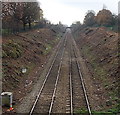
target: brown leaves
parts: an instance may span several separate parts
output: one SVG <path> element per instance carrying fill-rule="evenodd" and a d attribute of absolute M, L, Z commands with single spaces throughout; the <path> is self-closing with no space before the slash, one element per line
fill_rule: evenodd
<path fill-rule="evenodd" d="M 112 13 L 108 10 L 104 9 L 100 11 L 99 11 L 96 17 L 96 22 L 97 20 L 98 24 L 103 25 L 111 25 L 113 16 L 112 17 Z"/>

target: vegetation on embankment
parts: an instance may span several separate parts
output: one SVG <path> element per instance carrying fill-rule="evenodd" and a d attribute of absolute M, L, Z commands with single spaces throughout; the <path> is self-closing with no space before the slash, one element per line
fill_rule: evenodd
<path fill-rule="evenodd" d="M 39 77 L 42 71 L 43 66 L 44 66 L 48 59 L 53 49 L 58 43 L 61 35 L 57 35 L 59 34 L 52 31 L 53 30 L 42 28 L 44 29 L 39 29 L 33 30 L 15 35 L 11 35 L 4 37 L 3 36 L 3 41 L 2 60 L 2 66 L 3 64 L 2 71 L 3 71 L 2 78 L 3 82 L 2 87 L 2 91 L 8 91 L 13 92 L 14 99 L 13 97 L 13 99 L 15 103 L 19 101 L 27 93 L 31 91 L 33 85 Z"/>
<path fill-rule="evenodd" d="M 87 65 L 89 69 L 93 79 L 93 81 L 97 82 L 100 86 L 100 87 L 104 87 L 103 88 L 101 96 L 103 95 L 107 95 L 106 96 L 105 100 L 104 99 L 101 101 L 105 101 L 105 103 L 105 104 L 100 107 L 103 108 L 104 112 L 109 112 L 113 114 L 120 112 L 120 108 L 119 89 L 119 83 L 118 64 L 118 56 L 119 58 L 118 51 L 118 34 L 114 32 L 110 31 L 108 31 L 104 28 L 90 28 L 88 27 L 81 30 L 79 30 L 75 33 L 73 33 L 74 35 L 74 37 L 82 55 L 86 61 L 86 65 Z"/>
<path fill-rule="evenodd" d="M 33 86 L 40 76 L 42 72 L 44 66 L 47 62 L 49 57 L 50 56 L 52 51 L 58 43 L 60 38 L 62 37 L 63 33 L 65 30 L 65 26 L 61 23 L 54 25 L 56 24 L 51 24 L 51 22 L 45 19 L 43 14 L 44 14 L 40 4 L 35 0 L 35 2 L 2 2 L 2 28 L 1 30 L 3 38 L 2 46 L 2 91 L 9 91 L 13 93 L 13 103 L 17 104 L 18 103 L 19 103 L 24 96 L 31 91 Z"/>

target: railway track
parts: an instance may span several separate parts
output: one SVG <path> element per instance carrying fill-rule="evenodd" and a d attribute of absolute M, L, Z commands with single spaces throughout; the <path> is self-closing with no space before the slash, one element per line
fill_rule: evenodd
<path fill-rule="evenodd" d="M 50 115 L 52 110 L 52 108 L 54 101 L 56 90 L 59 78 L 61 68 L 62 60 L 65 48 L 66 41 L 65 37 L 62 43 L 61 41 L 61 45 L 54 58 L 52 63 L 46 76 L 42 86 L 40 89 L 39 94 L 38 94 L 36 99 L 30 111 L 29 115 L 35 114 L 38 113 L 48 113 Z"/>
<path fill-rule="evenodd" d="M 86 88 L 85 85 L 81 71 L 80 65 L 78 59 L 77 53 L 75 47 L 76 44 L 75 43 L 73 39 L 72 38 L 71 36 L 72 41 L 71 41 L 70 56 L 71 54 L 70 59 L 70 84 L 71 100 L 71 112 L 76 113 L 78 109 L 79 110 L 86 110 L 89 112 L 86 114 L 91 115 L 92 115 L 92 114 L 89 101 Z"/>
<path fill-rule="evenodd" d="M 62 106 L 66 108 L 65 112 L 62 108 L 61 110 L 62 112 L 68 113 L 72 115 L 76 113 L 76 111 L 81 109 L 82 108 L 86 110 L 88 110 L 88 114 L 91 115 L 92 115 L 89 101 L 82 74 L 80 70 L 80 65 L 78 59 L 77 53 L 76 52 L 75 45 L 74 41 L 71 36 L 70 33 L 66 33 L 63 40 L 60 42 L 59 47 L 60 45 L 59 49 L 56 54 L 51 65 L 43 83 L 42 87 L 40 89 L 39 94 L 38 94 L 34 103 L 30 111 L 29 115 L 32 115 L 42 113 L 46 113 L 50 115 L 50 114 L 58 112 L 59 107 Z M 60 102 L 64 100 L 60 99 L 63 97 L 62 94 L 59 94 L 60 92 L 62 93 L 63 88 L 65 88 L 65 90 L 67 94 L 64 94 L 65 98 L 66 98 L 66 102 L 62 102 L 62 103 Z M 64 71 L 63 60 L 68 62 L 65 63 L 68 63 L 68 66 L 66 66 L 68 69 L 68 73 L 66 70 L 66 74 Z M 68 82 L 69 83 L 64 83 L 63 79 L 64 80 Z M 65 53 L 67 52 L 66 56 L 66 58 L 64 53 Z M 60 86 L 64 84 L 64 87 L 62 87 Z M 60 105 L 57 107 L 55 106 Z M 60 103 L 62 104 L 57 104 Z M 64 56 L 64 60 L 63 58 Z M 66 59 L 67 58 L 69 59 Z M 64 75 L 65 74 L 67 75 Z M 65 78 L 62 78 L 63 77 Z"/>
<path fill-rule="evenodd" d="M 84 110 L 88 113 L 85 114 L 91 115 L 92 115 L 92 114 L 89 101 L 88 98 L 87 92 L 83 78 L 81 71 L 80 65 L 78 59 L 77 53 L 75 49 L 75 45 L 73 39 L 72 40 L 70 35 L 69 37 L 69 41 L 67 42 L 67 46 L 66 46 L 68 50 L 69 58 L 69 82 L 68 80 L 69 84 L 69 88 L 68 90 L 69 94 L 67 98 L 66 113 L 68 113 L 72 115 L 76 113 L 77 113 L 78 110 Z"/>

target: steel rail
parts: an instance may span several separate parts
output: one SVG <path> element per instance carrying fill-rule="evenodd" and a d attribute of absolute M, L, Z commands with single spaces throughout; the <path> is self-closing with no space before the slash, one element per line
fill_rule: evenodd
<path fill-rule="evenodd" d="M 77 59 L 77 55 L 74 48 L 73 49 L 75 56 L 77 64 L 79 74 L 81 81 L 84 94 L 85 100 L 86 100 L 86 104 L 88 109 L 89 115 L 93 115 L 92 114 L 90 106 L 90 103 L 88 97 L 87 92 L 83 78 L 83 74 L 82 76 L 80 65 Z"/>
<path fill-rule="evenodd" d="M 69 81 L 70 79 L 70 111 L 71 113 L 69 114 L 73 115 L 73 94 L 72 81 L 72 57 L 71 56 L 72 56 L 70 52 L 70 62 L 69 61 L 70 65 L 70 66 L 69 79 L 70 77 Z"/>
<path fill-rule="evenodd" d="M 92 115 L 92 113 L 89 100 L 88 97 L 87 92 L 83 78 L 83 74 L 82 76 L 80 65 L 78 60 L 76 60 L 77 62 L 77 66 L 79 71 L 79 75 L 81 80 L 82 86 L 84 93 L 84 95 L 86 102 L 89 114 L 90 115 Z M 77 57 L 77 52 L 76 54 L 75 49 L 78 49 L 76 43 L 74 39 L 73 40 L 73 36 L 71 36 L 72 38 L 71 38 L 74 44 L 73 45 L 74 48 L 73 49 L 76 59 Z M 72 35 L 72 34 L 71 33 L 71 35 Z"/>
<path fill-rule="evenodd" d="M 59 50 L 61 47 L 62 46 L 59 47 L 59 46 L 62 41 L 60 41 L 58 46 L 58 50 L 53 60 L 51 65 L 45 78 L 41 88 L 40 89 L 38 94 L 32 107 L 30 111 L 29 115 L 32 115 L 35 107 L 37 103 L 42 92 L 48 78 L 53 66 L 57 56 L 59 52 Z"/>
<path fill-rule="evenodd" d="M 62 62 L 63 58 L 63 57 L 65 49 L 66 44 L 66 40 L 65 39 L 64 48 L 62 54 L 60 63 L 59 67 L 56 81 L 54 91 L 52 96 L 52 100 L 50 104 L 49 113 L 49 115 L 52 113 L 52 110 L 54 102 L 56 92 L 59 78 L 62 64 L 63 60 Z"/>

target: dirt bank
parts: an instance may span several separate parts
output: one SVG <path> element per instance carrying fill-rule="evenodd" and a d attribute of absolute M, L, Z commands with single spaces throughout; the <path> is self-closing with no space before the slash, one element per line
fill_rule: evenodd
<path fill-rule="evenodd" d="M 119 111 L 118 108 L 120 105 L 119 105 L 118 88 L 118 83 L 119 85 L 118 79 L 119 75 L 118 74 L 118 37 L 117 33 L 110 31 L 108 31 L 104 28 L 86 28 L 82 30 L 77 32 L 74 36 L 75 39 L 80 51 L 82 55 L 85 60 L 87 66 L 91 75 L 91 79 L 94 85 L 95 88 L 96 86 L 97 91 L 95 91 L 93 95 L 96 95 L 96 98 L 98 98 L 97 103 L 99 103 L 99 107 L 93 107 L 93 110 L 100 111 L 111 111 L 114 113 Z"/>
<path fill-rule="evenodd" d="M 16 35 L 12 35 L 8 37 L 3 37 L 3 60 L 2 65 L 3 63 L 3 69 L 2 67 L 3 73 L 2 80 L 3 82 L 2 87 L 2 91 L 8 91 L 13 92 L 13 102 L 14 106 L 18 104 L 23 98 L 25 95 L 31 91 L 33 86 L 36 82 L 38 79 L 44 68 L 44 65 L 46 65 L 47 61 L 50 56 L 53 49 L 54 49 L 58 42 L 60 38 L 59 35 L 48 29 L 36 29 L 38 30 L 34 30 L 27 32 L 21 33 Z"/>

